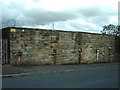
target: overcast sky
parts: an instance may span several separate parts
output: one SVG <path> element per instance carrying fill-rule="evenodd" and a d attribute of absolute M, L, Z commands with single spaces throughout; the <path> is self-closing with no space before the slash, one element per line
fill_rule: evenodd
<path fill-rule="evenodd" d="M 93 32 L 98 33 L 102 30 L 102 26 L 104 25 L 113 24 L 118 25 L 118 1 L 120 0 L 2 0 L 2 16 L 0 19 L 1 22 L 2 20 L 3 27 L 6 26 L 17 26 L 22 27 L 20 26 L 28 27 L 43 28 L 52 29 L 54 26 L 54 29 L 73 31 L 74 31 Z"/>

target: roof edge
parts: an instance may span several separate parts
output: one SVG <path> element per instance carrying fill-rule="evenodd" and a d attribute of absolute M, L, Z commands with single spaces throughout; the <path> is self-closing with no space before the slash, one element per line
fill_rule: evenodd
<path fill-rule="evenodd" d="M 105 34 L 95 33 L 86 32 L 76 31 L 69 31 L 61 30 L 51 29 L 47 29 L 35 28 L 31 28 L 27 27 L 29 28 L 23 27 L 5 27 L 7 28 L 2 28 L 2 30 L 5 29 L 15 28 L 16 29 L 25 29 L 38 30 L 43 30 L 56 31 L 63 32 L 67 32 L 80 33 L 93 34 L 97 35 L 101 35 L 114 36 L 114 35 Z"/>

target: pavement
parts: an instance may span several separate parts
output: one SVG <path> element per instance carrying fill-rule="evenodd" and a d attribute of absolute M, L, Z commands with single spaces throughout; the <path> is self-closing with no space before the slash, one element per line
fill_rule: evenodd
<path fill-rule="evenodd" d="M 118 62 L 112 62 L 110 63 L 102 63 L 90 64 L 86 64 L 70 65 L 48 65 L 32 66 L 16 66 L 6 65 L 2 65 L 2 73 L 1 77 L 4 78 L 11 77 L 26 76 L 32 75 L 35 74 L 42 74 L 57 73 L 72 72 L 82 71 L 86 70 L 90 70 L 102 68 L 113 66 L 118 65 Z"/>
<path fill-rule="evenodd" d="M 23 76 L 11 78 L 2 78 L 2 86 L 3 90 L 7 88 L 17 89 L 18 88 L 22 89 L 25 88 L 29 89 L 30 88 L 63 88 L 96 88 L 96 89 L 101 88 L 110 88 L 110 89 L 111 90 L 111 88 L 115 88 L 113 89 L 117 88 L 117 90 L 120 88 L 119 84 L 118 71 L 118 67 L 117 63 L 112 63 L 108 64 L 97 64 L 98 67 L 96 67 L 96 64 L 83 65 L 82 67 L 80 66 L 82 65 L 75 66 L 77 65 L 70 65 L 69 68 L 71 67 L 82 68 L 83 66 L 85 69 L 86 70 L 75 71 L 67 71 L 65 72 L 66 69 L 64 69 L 64 72 L 66 73 L 54 73 L 52 72 L 48 74 L 38 74 L 38 73 L 35 75 Z M 62 67 L 68 67 L 66 65 Z M 50 66 L 46 66 L 47 69 Z M 56 70 L 58 69 L 58 67 L 61 68 L 59 65 Z M 67 68 L 67 70 L 71 70 L 69 69 Z M 73 69 L 77 70 L 75 68 Z M 90 69 L 88 68 L 91 67 Z M 54 72 L 54 67 L 53 70 Z"/>

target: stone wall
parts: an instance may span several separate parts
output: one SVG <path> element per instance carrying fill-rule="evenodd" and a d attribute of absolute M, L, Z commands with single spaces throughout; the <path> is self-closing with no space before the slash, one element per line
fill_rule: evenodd
<path fill-rule="evenodd" d="M 106 35 L 93 34 L 89 34 L 83 33 L 82 36 L 83 37 L 82 42 L 83 53 L 84 57 L 83 55 L 83 60 L 87 60 L 91 62 L 96 62 L 94 61 L 101 62 L 106 62 L 110 60 L 110 58 L 112 62 L 114 59 L 114 55 L 115 51 L 114 53 L 115 47 L 115 38 L 114 36 Z M 111 55 L 109 55 L 109 47 L 111 47 Z M 99 49 L 98 60 L 97 59 L 97 49 Z"/>
<path fill-rule="evenodd" d="M 16 55 L 17 51 L 19 51 L 19 50 L 23 53 L 22 58 L 23 63 L 36 64 L 75 64 L 79 63 L 79 54 L 78 49 L 81 48 L 82 50 L 82 60 L 83 64 L 85 62 L 93 63 L 91 62 L 108 62 L 109 60 L 114 61 L 115 47 L 115 37 L 110 35 L 105 35 L 88 33 L 78 32 L 72 32 L 64 31 L 52 30 L 38 29 L 20 28 L 10 28 L 11 32 L 10 37 L 11 57 L 11 63 L 14 63 L 18 61 L 18 57 Z M 54 50 L 56 52 L 55 57 L 53 54 Z M 96 52 L 97 49 L 99 49 L 99 53 Z M 111 50 L 109 50 L 109 47 L 111 47 Z M 112 53 L 109 53 L 110 52 Z"/>

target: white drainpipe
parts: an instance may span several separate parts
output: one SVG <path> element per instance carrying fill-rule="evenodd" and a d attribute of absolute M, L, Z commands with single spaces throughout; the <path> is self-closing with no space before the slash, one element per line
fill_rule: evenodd
<path fill-rule="evenodd" d="M 99 59 L 99 49 L 97 49 L 96 54 L 97 62 Z"/>

